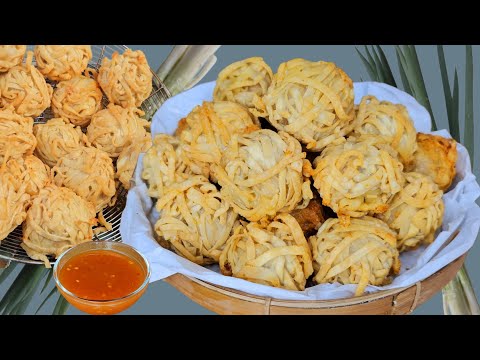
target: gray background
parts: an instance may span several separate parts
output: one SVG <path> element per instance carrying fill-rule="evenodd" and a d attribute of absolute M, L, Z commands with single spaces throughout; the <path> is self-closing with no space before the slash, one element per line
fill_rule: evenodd
<path fill-rule="evenodd" d="M 355 46 L 314 45 L 310 46 L 282 45 L 276 46 L 266 45 L 230 46 L 224 45 L 217 52 L 218 63 L 205 78 L 204 82 L 215 80 L 220 70 L 231 63 L 251 56 L 262 56 L 275 72 L 280 63 L 297 57 L 313 60 L 333 61 L 339 66 L 355 81 L 359 81 L 369 79 L 355 50 Z M 150 285 L 146 295 L 141 298 L 138 303 L 123 314 L 213 314 L 196 304 L 169 285 L 160 281 Z M 443 91 L 439 70 L 436 50 L 436 46 L 416 46 L 434 113 L 439 128 L 448 128 Z M 463 84 L 465 63 L 465 46 L 445 46 L 447 64 L 453 84 L 453 67 L 458 66 L 460 84 Z M 140 49 L 144 51 L 152 68 L 157 69 L 170 50 L 171 46 L 159 45 L 127 45 L 134 49 Z M 478 262 L 480 255 L 480 246 L 478 242 L 467 257 L 467 267 L 475 288 L 476 293 L 480 295 L 480 269 Z M 441 292 L 415 311 L 415 314 L 443 314 Z M 393 46 L 384 46 L 388 58 L 394 69 L 394 74 L 399 80 Z M 474 49 L 475 64 L 474 65 L 475 77 L 478 78 L 480 49 L 477 45 Z M 41 313 L 51 313 L 55 304 L 51 300 Z M 475 107 L 476 119 L 480 116 L 480 102 L 476 101 Z M 463 88 L 460 88 L 461 118 L 463 115 Z M 475 81 L 475 94 L 478 99 L 480 81 Z M 9 284 L 5 283 L 0 289 L 0 297 L 4 294 Z M 82 314 L 78 311 L 70 307 L 68 314 Z M 476 156 L 475 163 L 476 175 L 479 167 L 478 156 Z M 476 126 L 475 132 L 477 140 L 480 127 Z M 39 305 L 38 302 L 31 306 Z M 477 146 L 477 153 L 480 151 Z"/>

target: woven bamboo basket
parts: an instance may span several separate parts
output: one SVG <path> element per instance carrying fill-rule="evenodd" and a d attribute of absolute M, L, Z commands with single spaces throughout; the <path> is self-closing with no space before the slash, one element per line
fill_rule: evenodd
<path fill-rule="evenodd" d="M 200 305 L 216 313 L 224 315 L 402 315 L 411 313 L 420 305 L 431 298 L 453 279 L 465 261 L 466 254 L 437 272 L 428 278 L 409 287 L 379 292 L 372 294 L 353 298 L 325 301 L 288 301 L 250 295 L 246 293 L 222 287 L 180 274 L 173 275 L 164 280 L 169 284 Z"/>

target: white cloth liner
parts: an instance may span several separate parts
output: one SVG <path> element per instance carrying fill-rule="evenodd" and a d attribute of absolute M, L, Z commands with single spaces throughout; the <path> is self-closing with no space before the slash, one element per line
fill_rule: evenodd
<path fill-rule="evenodd" d="M 144 254 L 150 262 L 152 269 L 151 282 L 160 280 L 176 273 L 180 273 L 222 286 L 246 292 L 255 295 L 288 300 L 324 300 L 353 297 L 356 285 L 324 284 L 308 288 L 304 291 L 293 291 L 275 288 L 221 275 L 218 266 L 203 267 L 195 264 L 158 245 L 153 236 L 153 225 L 158 216 L 147 193 L 147 189 L 140 177 L 143 157 L 141 155 L 135 175 L 135 186 L 129 191 L 126 208 L 123 213 L 121 225 L 121 234 L 124 242 L 133 246 Z M 465 147 L 458 143 L 457 176 L 452 190 L 444 195 L 445 213 L 442 230 L 431 245 L 401 255 L 402 267 L 400 275 L 396 277 L 390 285 L 381 287 L 367 286 L 367 292 L 410 286 L 430 276 L 465 253 L 473 246 L 480 227 L 480 207 L 474 202 L 480 195 L 480 188 L 471 170 L 469 155 Z M 155 115 L 152 121 L 152 135 L 163 132 L 173 134 L 179 120 L 186 116 L 195 106 L 212 99 L 215 83 L 211 82 L 197 86 L 168 100 Z M 355 84 L 355 102 L 358 103 L 364 95 L 374 95 L 380 99 L 402 104 L 406 106 L 418 132 L 430 132 L 431 124 L 429 113 L 411 96 L 393 87 L 381 83 L 365 82 Z M 453 241 L 432 258 L 435 253 L 456 229 L 461 230 Z M 445 129 L 434 133 L 447 137 L 451 137 Z"/>

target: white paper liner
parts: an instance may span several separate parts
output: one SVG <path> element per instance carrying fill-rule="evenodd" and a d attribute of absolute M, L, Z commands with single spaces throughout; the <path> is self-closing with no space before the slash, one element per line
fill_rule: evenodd
<path fill-rule="evenodd" d="M 221 275 L 218 266 L 203 267 L 195 264 L 158 245 L 153 236 L 153 225 L 158 217 L 151 200 L 147 194 L 147 187 L 140 178 L 143 160 L 141 155 L 135 174 L 135 185 L 128 194 L 126 208 L 123 213 L 121 225 L 121 234 L 124 242 L 133 246 L 147 257 L 150 262 L 152 270 L 151 282 L 158 281 L 176 273 L 180 273 L 218 285 L 242 291 L 250 294 L 288 300 L 325 300 L 352 297 L 357 285 L 323 284 L 308 288 L 304 291 L 294 291 L 275 288 Z M 474 202 L 480 195 L 480 188 L 471 170 L 469 155 L 465 147 L 458 143 L 457 176 L 451 190 L 444 195 L 445 214 L 442 228 L 432 245 L 401 254 L 402 268 L 399 276 L 395 277 L 390 285 L 381 287 L 369 286 L 365 290 L 369 293 L 377 291 L 409 286 L 427 278 L 468 251 L 473 246 L 480 227 L 480 207 Z M 179 120 L 188 115 L 193 108 L 205 101 L 211 101 L 215 83 L 211 82 L 197 86 L 168 100 L 154 116 L 151 128 L 153 136 L 158 133 L 173 134 Z M 429 112 L 411 96 L 393 87 L 381 83 L 364 82 L 354 84 L 356 104 L 366 95 L 374 95 L 379 99 L 402 104 L 406 106 L 418 132 L 430 133 L 431 123 Z M 456 229 L 460 229 L 459 233 L 451 243 L 432 257 Z M 433 133 L 448 137 L 452 137 L 445 129 Z"/>

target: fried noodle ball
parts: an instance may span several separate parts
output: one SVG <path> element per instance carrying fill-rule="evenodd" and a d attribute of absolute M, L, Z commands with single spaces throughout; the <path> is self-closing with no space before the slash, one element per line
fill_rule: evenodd
<path fill-rule="evenodd" d="M 32 155 L 29 155 L 23 158 L 9 160 L 6 165 L 7 170 L 12 174 L 13 174 L 19 184 L 26 184 L 25 192 L 33 197 L 39 194 L 40 190 L 51 182 L 52 176 L 50 168 L 46 165 L 38 158 Z"/>
<path fill-rule="evenodd" d="M 22 224 L 26 217 L 26 209 L 31 197 L 25 192 L 27 184 L 19 182 L 18 178 L 8 170 L 0 167 L 0 243 L 15 229 Z"/>
<path fill-rule="evenodd" d="M 365 96 L 360 103 L 355 122 L 354 135 L 375 135 L 384 136 L 389 143 L 398 153 L 403 164 L 405 165 L 409 163 L 413 160 L 413 154 L 417 148 L 416 135 L 416 131 L 412 121 L 407 110 L 403 105 L 391 103 L 387 101 L 380 101 L 373 96 Z"/>
<path fill-rule="evenodd" d="M 89 62 L 92 58 L 92 51 L 90 45 L 37 45 L 34 49 L 38 69 L 45 77 L 53 81 L 58 81 L 69 80 L 76 76 L 81 75 L 87 67 Z"/>
<path fill-rule="evenodd" d="M 292 290 L 305 290 L 306 279 L 313 273 L 311 252 L 300 226 L 290 214 L 279 214 L 273 221 L 269 222 L 244 224 L 237 227 L 228 242 L 220 257 L 220 266 L 222 274 L 232 276 L 261 284 Z"/>
<path fill-rule="evenodd" d="M 132 107 L 126 109 L 110 103 L 107 108 L 98 112 L 93 116 L 90 124 L 87 129 L 87 137 L 89 142 L 95 147 L 108 153 L 110 157 L 117 158 L 124 149 L 139 138 L 144 138 L 146 135 L 145 127 L 150 126 L 147 120 L 140 118 L 144 113 L 140 110 Z"/>
<path fill-rule="evenodd" d="M 32 52 L 28 52 L 26 63 L 18 65 L 12 68 L 6 73 L 0 74 L 0 107 L 6 107 L 11 104 L 14 107 L 17 114 L 24 116 L 38 117 L 50 106 L 52 93 L 52 88 L 45 80 L 41 74 L 32 64 Z"/>
<path fill-rule="evenodd" d="M 328 206 L 334 210 L 343 221 L 348 222 L 349 217 L 360 217 L 385 212 L 388 208 L 388 203 L 394 195 L 400 191 L 405 181 L 402 171 L 403 167 L 401 163 L 397 158 L 396 152 L 388 145 L 382 137 L 376 136 L 368 136 L 359 138 L 352 137 L 340 144 L 327 147 L 320 156 L 315 159 L 313 175 L 314 185 L 319 191 L 323 200 L 323 205 Z"/>
<path fill-rule="evenodd" d="M 88 126 L 93 115 L 101 109 L 103 95 L 97 83 L 94 79 L 84 76 L 75 76 L 72 79 L 60 82 L 53 93 L 52 102 L 52 108 L 53 112 L 56 117 L 62 117 L 69 120 L 72 124 L 83 127 Z"/>
<path fill-rule="evenodd" d="M 276 133 L 270 130 L 258 130 L 243 136 L 234 136 L 229 147 L 224 153 L 220 165 L 214 165 L 213 169 L 218 182 L 222 186 L 221 191 L 223 197 L 231 203 L 235 211 L 250 221 L 257 221 L 266 216 L 273 217 L 279 212 L 290 212 L 303 202 L 303 207 L 306 207 L 313 194 L 310 188 L 310 180 L 304 180 L 303 173 L 303 167 L 306 155 L 302 150 L 300 143 L 294 138 L 285 132 Z"/>
<path fill-rule="evenodd" d="M 29 117 L 24 117 L 15 113 L 11 107 L 4 109 L 0 109 L 0 166 L 12 158 L 15 159 L 28 155 L 32 155 L 37 143 L 35 136 L 33 134 L 33 119 Z"/>
<path fill-rule="evenodd" d="M 183 150 L 185 154 L 185 160 L 193 171 L 198 174 L 202 174 L 208 176 L 210 165 L 220 163 L 222 152 L 225 151 L 230 140 L 234 134 L 244 134 L 258 129 L 258 120 L 244 107 L 232 102 L 204 102 L 202 106 L 197 106 L 185 119 L 186 124 L 178 137 L 184 143 Z"/>
<path fill-rule="evenodd" d="M 161 239 L 168 242 L 173 250 L 179 255 L 197 264 L 204 265 L 218 262 L 222 250 L 236 223 L 237 215 L 223 198 L 217 188 L 201 175 L 196 175 L 183 182 L 175 184 L 168 189 L 163 197 L 158 200 L 156 207 L 160 214 L 160 218 L 155 225 L 155 231 Z"/>
<path fill-rule="evenodd" d="M 94 205 L 96 213 L 100 212 L 111 203 L 116 193 L 114 176 L 115 172 L 111 158 L 104 152 L 95 148 L 87 147 L 80 147 L 67 154 L 59 160 L 56 166 L 52 169 L 54 173 L 54 181 L 57 186 L 63 186 L 72 190 L 78 195 L 90 202 Z"/>
<path fill-rule="evenodd" d="M 140 154 L 145 152 L 151 148 L 152 142 L 150 134 L 146 134 L 146 136 L 137 140 L 133 143 L 126 147 L 120 154 L 117 160 L 116 167 L 117 167 L 116 176 L 122 184 L 125 189 L 129 190 L 131 186 L 130 182 L 133 176 L 137 163 Z"/>
<path fill-rule="evenodd" d="M 441 190 L 447 191 L 451 185 L 456 175 L 456 163 L 458 155 L 455 140 L 428 134 L 418 133 L 417 138 L 418 148 L 414 155 L 413 163 L 407 168 L 411 171 L 417 172 L 431 177 Z"/>
<path fill-rule="evenodd" d="M 344 72 L 333 63 L 325 62 L 312 62 L 302 59 L 295 59 L 281 64 L 263 100 L 266 106 L 269 121 L 276 129 L 287 132 L 305 144 L 308 151 L 320 151 L 326 146 L 333 143 L 350 132 L 353 126 L 354 110 L 354 103 L 353 82 Z"/>
<path fill-rule="evenodd" d="M 400 192 L 395 195 L 387 211 L 379 217 L 383 220 L 397 233 L 398 245 L 399 251 L 403 251 L 416 248 L 423 243 L 428 244 L 433 243 L 435 232 L 441 226 L 444 213 L 444 204 L 442 198 L 443 193 L 433 181 L 428 176 L 418 173 L 410 172 L 412 173 L 405 173 L 406 185 Z"/>
<path fill-rule="evenodd" d="M 94 206 L 89 202 L 78 196 L 72 190 L 62 187 L 58 187 L 53 185 L 49 185 L 40 191 L 39 195 L 34 199 L 30 208 L 27 213 L 26 220 L 23 226 L 23 240 L 22 247 L 31 259 L 44 261 L 46 267 L 50 268 L 50 263 L 47 256 L 52 254 L 56 259 L 65 251 L 72 247 L 81 243 L 91 241 L 93 237 L 93 232 L 92 228 L 96 223 Z"/>
<path fill-rule="evenodd" d="M 0 73 L 6 72 L 12 68 L 22 63 L 26 50 L 26 45 L 0 45 Z"/>
<path fill-rule="evenodd" d="M 356 289 L 355 296 L 359 296 L 363 294 L 368 284 L 378 286 L 390 283 L 390 275 L 397 274 L 400 270 L 400 263 L 395 234 L 385 223 L 378 219 L 366 216 L 362 218 L 352 219 L 348 226 L 343 225 L 339 219 L 330 218 L 321 226 L 316 235 L 309 238 L 312 249 L 315 273 L 314 281 L 319 284 L 325 283 L 358 284 Z"/>
<path fill-rule="evenodd" d="M 214 101 L 229 101 L 238 103 L 248 108 L 250 112 L 256 116 L 264 117 L 267 115 L 265 105 L 263 102 L 263 97 L 267 92 L 273 78 L 273 73 L 270 67 L 264 61 L 262 57 L 252 57 L 232 64 L 223 69 L 218 76 L 214 93 Z"/>
<path fill-rule="evenodd" d="M 37 140 L 37 145 L 35 149 L 35 155 L 45 163 L 51 167 L 55 166 L 60 158 L 72 151 L 87 144 L 87 140 L 80 127 L 76 127 L 67 120 L 62 118 L 54 118 L 43 124 L 36 124 L 33 129 L 33 131 Z"/>
<path fill-rule="evenodd" d="M 117 51 L 113 54 L 112 59 L 104 58 L 99 71 L 98 81 L 102 89 L 108 98 L 110 102 L 126 108 L 131 107 L 140 107 L 143 102 L 149 97 L 152 91 L 152 83 L 153 75 L 143 52 L 139 50 L 135 51 L 128 49 L 121 55 Z"/>

